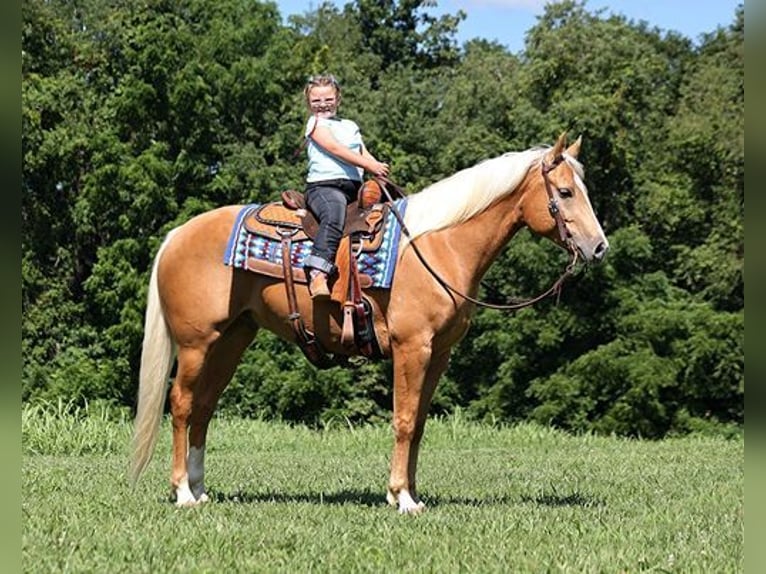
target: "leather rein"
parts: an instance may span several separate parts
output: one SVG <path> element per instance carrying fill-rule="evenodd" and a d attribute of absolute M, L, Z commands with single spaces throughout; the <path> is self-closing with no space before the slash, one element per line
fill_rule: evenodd
<path fill-rule="evenodd" d="M 556 168 L 565 159 L 560 153 L 551 163 L 547 163 L 543 160 L 541 164 L 541 171 L 549 201 L 548 206 L 549 212 L 556 222 L 560 237 L 570 254 L 571 259 L 561 276 L 547 290 L 532 298 L 509 304 L 495 304 L 482 301 L 460 291 L 452 286 L 433 268 L 422 254 L 407 228 L 401 215 L 396 207 L 387 186 L 392 186 L 397 196 L 405 197 L 405 191 L 387 178 L 377 176 L 374 178 L 380 185 L 384 193 L 391 204 L 391 209 L 419 260 L 442 287 L 468 301 L 482 307 L 491 309 L 509 311 L 518 310 L 532 305 L 553 294 L 560 296 L 563 284 L 567 278 L 573 274 L 578 258 L 578 252 L 573 243 L 571 234 L 568 229 L 559 208 L 548 174 Z"/>

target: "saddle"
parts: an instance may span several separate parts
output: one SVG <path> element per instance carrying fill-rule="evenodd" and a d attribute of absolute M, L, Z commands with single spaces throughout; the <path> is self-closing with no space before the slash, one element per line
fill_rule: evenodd
<path fill-rule="evenodd" d="M 331 299 L 342 305 L 344 317 L 341 341 L 347 348 L 355 344 L 364 356 L 378 358 L 380 353 L 372 326 L 372 307 L 362 295 L 362 289 L 372 285 L 371 277 L 358 271 L 356 256 L 363 252 L 374 252 L 380 248 L 383 238 L 383 226 L 390 209 L 390 204 L 382 203 L 382 192 L 379 184 L 371 179 L 361 187 L 357 199 L 348 205 L 345 225 L 335 262 L 338 272 L 331 288 Z M 294 283 L 308 283 L 306 271 L 292 264 L 290 252 L 292 243 L 314 239 L 319 227 L 318 221 L 306 207 L 304 195 L 292 189 L 281 193 L 281 201 L 264 204 L 245 217 L 244 226 L 248 232 L 281 242 L 282 252 L 282 265 L 253 258 L 248 259 L 248 268 L 255 272 L 284 280 L 290 309 L 290 320 L 304 354 L 316 366 L 322 368 L 333 366 L 311 332 L 306 329 L 298 309 Z"/>

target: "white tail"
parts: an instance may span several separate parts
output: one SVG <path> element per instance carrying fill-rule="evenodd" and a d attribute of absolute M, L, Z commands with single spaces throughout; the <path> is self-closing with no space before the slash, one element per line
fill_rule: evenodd
<path fill-rule="evenodd" d="M 160 423 L 162 418 L 167 391 L 167 383 L 174 357 L 174 346 L 169 329 L 164 317 L 159 299 L 158 280 L 158 265 L 161 256 L 172 235 L 172 231 L 167 236 L 155 257 L 150 280 L 144 328 L 144 335 L 139 380 L 137 413 L 135 418 L 132 448 L 133 455 L 130 470 L 130 478 L 132 485 L 136 482 L 150 461 L 156 444 Z"/>

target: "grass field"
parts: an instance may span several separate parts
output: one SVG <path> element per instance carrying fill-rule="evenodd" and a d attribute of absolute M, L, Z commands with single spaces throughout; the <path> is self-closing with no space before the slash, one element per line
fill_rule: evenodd
<path fill-rule="evenodd" d="M 198 508 L 178 509 L 169 501 L 170 430 L 166 422 L 154 460 L 136 489 L 129 488 L 126 478 L 130 422 L 113 420 L 105 413 L 24 407 L 22 414 L 22 564 L 24 572 L 400 572 L 605 572 L 742 572 L 744 568 L 744 438 L 690 437 L 653 442 L 590 436 L 575 437 L 537 426 L 490 427 L 467 423 L 458 417 L 429 421 L 420 460 L 419 490 L 429 509 L 420 517 L 402 516 L 384 503 L 392 432 L 386 426 L 354 428 L 339 425 L 318 431 L 261 421 L 215 420 L 208 442 L 207 482 L 213 502 Z"/>

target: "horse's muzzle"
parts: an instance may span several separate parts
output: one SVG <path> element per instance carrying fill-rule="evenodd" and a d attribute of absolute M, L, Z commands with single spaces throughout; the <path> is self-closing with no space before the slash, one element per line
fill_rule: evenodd
<path fill-rule="evenodd" d="M 609 249 L 608 241 L 604 240 L 596 243 L 594 247 L 584 250 L 579 248 L 581 254 L 587 262 L 599 264 L 604 260 Z"/>
<path fill-rule="evenodd" d="M 570 250 L 575 250 L 585 263 L 590 264 L 592 263 L 599 264 L 604 260 L 609 249 L 609 242 L 604 238 L 596 238 L 592 240 L 580 241 L 570 238 L 568 246 Z"/>

